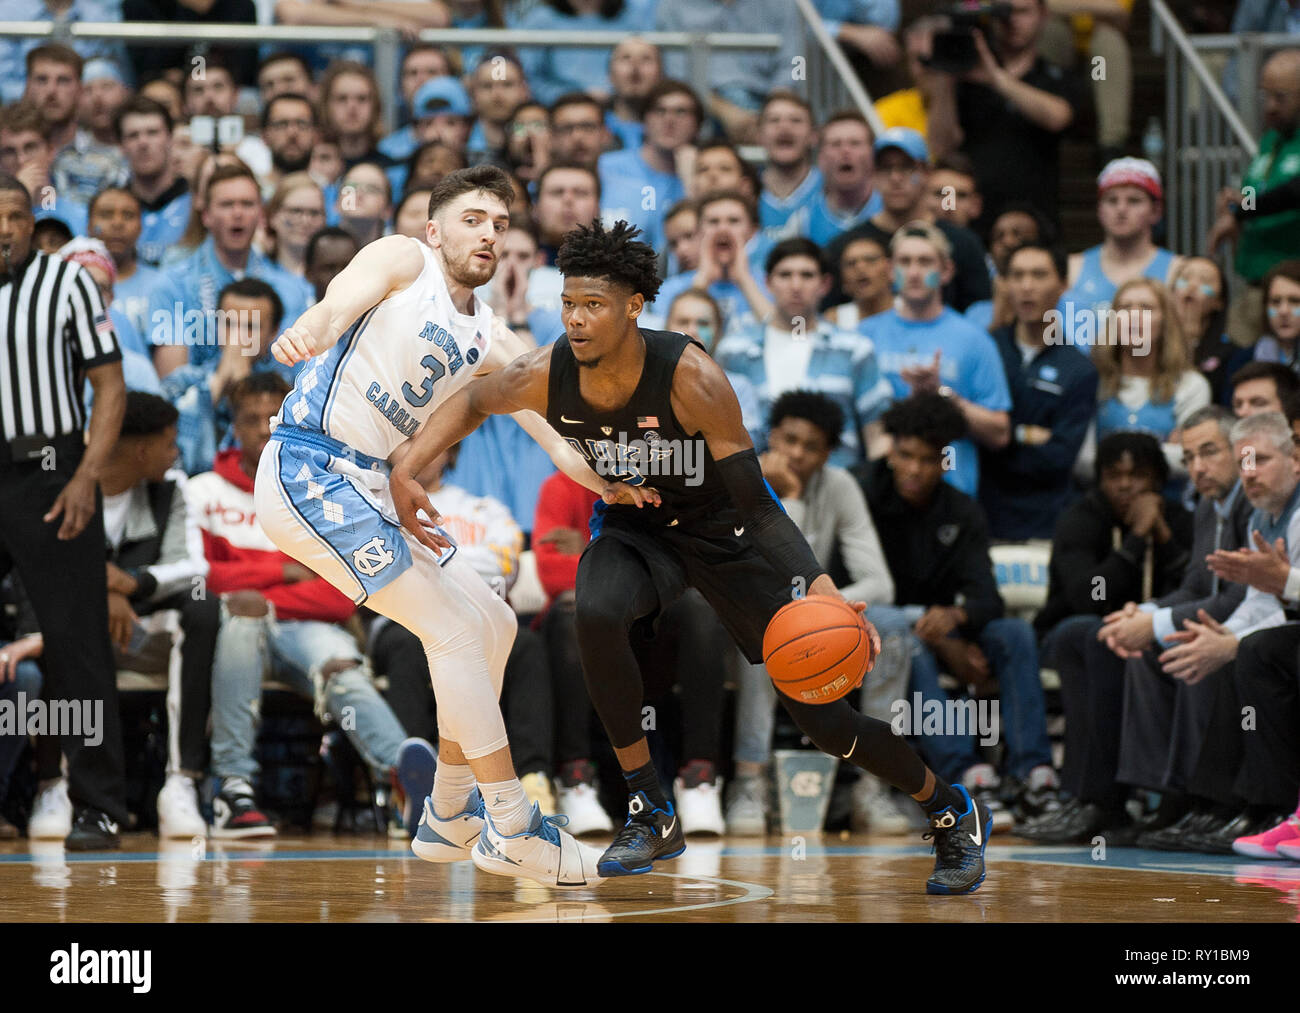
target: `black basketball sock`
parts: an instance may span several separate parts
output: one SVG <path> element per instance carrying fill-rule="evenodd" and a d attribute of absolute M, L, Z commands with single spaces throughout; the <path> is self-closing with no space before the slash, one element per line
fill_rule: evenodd
<path fill-rule="evenodd" d="M 961 794 L 950 785 L 936 778 L 935 790 L 928 800 L 918 801 L 926 815 L 933 815 L 949 807 L 960 813 L 965 811 L 966 803 Z"/>
<path fill-rule="evenodd" d="M 627 783 L 629 796 L 633 796 L 638 792 L 643 792 L 655 808 L 667 810 L 667 800 L 659 781 L 656 771 L 652 763 L 648 763 L 643 766 L 631 771 L 624 771 L 624 777 Z"/>

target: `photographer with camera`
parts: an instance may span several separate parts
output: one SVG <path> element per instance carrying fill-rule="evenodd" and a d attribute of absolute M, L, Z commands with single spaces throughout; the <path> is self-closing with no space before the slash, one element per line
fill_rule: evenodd
<path fill-rule="evenodd" d="M 1074 121 L 1076 109 L 1087 100 L 1085 92 L 1059 68 L 1040 59 L 1037 48 L 1048 14 L 1045 0 L 1011 0 L 1003 3 L 982 3 L 974 8 L 964 6 L 950 15 L 951 29 L 932 33 L 929 54 L 922 59 L 934 80 L 928 111 L 929 143 L 936 160 L 960 149 L 974 161 L 985 208 L 976 230 L 986 228 L 993 213 L 1009 200 L 1029 201 L 1055 224 L 1058 215 L 1059 143 L 1062 134 Z"/>

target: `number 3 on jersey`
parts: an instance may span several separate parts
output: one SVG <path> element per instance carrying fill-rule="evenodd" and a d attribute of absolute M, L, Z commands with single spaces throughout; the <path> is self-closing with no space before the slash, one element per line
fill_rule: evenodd
<path fill-rule="evenodd" d="M 434 384 L 445 375 L 446 367 L 432 354 L 428 354 L 421 359 L 420 364 L 429 370 L 429 375 L 424 376 L 419 394 L 413 388 L 409 382 L 403 382 L 402 393 L 409 404 L 417 408 L 425 406 L 432 395 Z"/>

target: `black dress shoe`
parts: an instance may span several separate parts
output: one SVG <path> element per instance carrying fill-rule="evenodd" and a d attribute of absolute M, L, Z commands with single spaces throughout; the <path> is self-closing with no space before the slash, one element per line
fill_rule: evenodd
<path fill-rule="evenodd" d="M 105 813 L 96 809 L 87 807 L 82 809 L 76 814 L 72 829 L 64 843 L 67 851 L 85 851 L 118 850 L 121 846 L 117 824 L 111 821 Z"/>
<path fill-rule="evenodd" d="M 1235 854 L 1232 847 L 1233 842 L 1239 837 L 1255 835 L 1276 826 L 1285 820 L 1286 814 L 1269 813 L 1262 816 L 1253 815 L 1249 812 L 1244 812 L 1216 829 L 1192 835 L 1190 839 L 1195 846 L 1194 850 L 1210 854 Z"/>
<path fill-rule="evenodd" d="M 1176 822 L 1162 829 L 1141 834 L 1136 841 L 1136 845 L 1141 848 L 1166 851 L 1193 851 L 1198 850 L 1192 843 L 1196 834 L 1213 831 L 1222 827 L 1227 820 L 1205 810 L 1191 810 Z"/>
<path fill-rule="evenodd" d="M 1061 844 L 1087 843 L 1104 828 L 1118 822 L 1116 813 L 1093 803 L 1084 802 L 1070 813 L 1044 827 L 1033 839 L 1039 843 Z"/>
<path fill-rule="evenodd" d="M 1016 823 L 1012 832 L 1017 836 L 1036 841 L 1040 839 L 1040 835 L 1064 820 L 1070 817 L 1084 804 L 1077 799 L 1068 799 L 1060 807 L 1042 815 Z"/>

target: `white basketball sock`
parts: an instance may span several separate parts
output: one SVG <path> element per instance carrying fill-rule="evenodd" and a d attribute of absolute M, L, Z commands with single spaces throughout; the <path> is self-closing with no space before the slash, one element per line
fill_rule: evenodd
<path fill-rule="evenodd" d="M 498 832 L 506 836 L 512 836 L 528 829 L 531 820 L 532 806 L 529 802 L 520 782 L 516 777 L 504 782 L 480 784 L 480 790 L 484 798 L 487 810 Z"/>
<path fill-rule="evenodd" d="M 464 811 L 476 782 L 472 771 L 468 764 L 452 765 L 440 760 L 436 767 L 433 788 L 431 795 L 434 811 L 439 818 L 446 820 L 458 815 Z"/>

